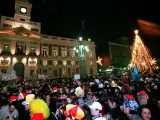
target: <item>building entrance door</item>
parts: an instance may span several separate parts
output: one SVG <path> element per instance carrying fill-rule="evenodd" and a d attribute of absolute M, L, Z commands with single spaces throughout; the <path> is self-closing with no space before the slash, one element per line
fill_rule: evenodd
<path fill-rule="evenodd" d="M 18 62 L 14 65 L 14 69 L 16 72 L 17 77 L 19 77 L 23 79 L 24 77 L 24 64 L 22 62 Z"/>

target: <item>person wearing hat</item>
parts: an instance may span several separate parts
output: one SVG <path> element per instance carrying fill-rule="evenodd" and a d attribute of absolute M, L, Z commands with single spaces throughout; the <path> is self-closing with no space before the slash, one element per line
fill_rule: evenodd
<path fill-rule="evenodd" d="M 24 105 L 25 109 L 24 116 L 23 120 L 30 120 L 31 118 L 31 116 L 29 110 L 29 102 L 25 101 L 24 102 L 23 100 L 22 105 Z"/>
<path fill-rule="evenodd" d="M 140 91 L 142 92 L 138 92 L 137 95 L 138 101 L 140 106 L 141 105 L 147 105 L 148 104 L 148 100 L 149 98 L 146 92 L 144 91 Z"/>
<path fill-rule="evenodd" d="M 84 91 L 81 87 L 77 87 L 75 90 L 75 94 L 78 98 L 78 103 L 82 108 L 85 104 L 85 102 L 83 98 L 84 96 Z"/>
<path fill-rule="evenodd" d="M 135 99 L 133 95 L 126 95 L 124 100 L 123 103 L 123 108 L 122 108 L 124 113 L 125 113 L 130 120 L 141 120 L 141 119 L 137 114 L 138 108 L 139 110 L 139 105 L 138 104 L 135 100 Z"/>
<path fill-rule="evenodd" d="M 18 95 L 18 96 L 16 101 L 13 101 L 13 103 L 18 111 L 19 115 L 18 118 L 19 120 L 23 120 L 24 118 L 24 114 L 25 110 L 23 105 L 22 104 L 23 100 L 24 102 L 27 95 L 26 93 L 22 92 Z"/>
<path fill-rule="evenodd" d="M 93 104 L 89 106 L 91 112 L 92 118 L 92 120 L 107 120 L 103 117 L 101 117 L 102 105 L 98 102 L 93 102 Z"/>

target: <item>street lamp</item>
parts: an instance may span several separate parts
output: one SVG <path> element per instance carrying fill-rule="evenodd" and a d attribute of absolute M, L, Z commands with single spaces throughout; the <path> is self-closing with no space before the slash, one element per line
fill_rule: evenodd
<path fill-rule="evenodd" d="M 73 48 L 73 50 L 77 53 L 79 53 L 79 57 L 80 65 L 79 63 L 80 67 L 80 76 L 82 77 L 86 77 L 87 76 L 86 69 L 85 56 L 85 52 L 89 52 L 89 50 L 88 46 L 86 46 L 83 44 L 82 37 L 79 37 L 79 45 Z"/>

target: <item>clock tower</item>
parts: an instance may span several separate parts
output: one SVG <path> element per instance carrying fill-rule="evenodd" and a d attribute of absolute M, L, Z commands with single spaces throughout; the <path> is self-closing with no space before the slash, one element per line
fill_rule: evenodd
<path fill-rule="evenodd" d="M 30 3 L 26 0 L 16 0 L 15 3 L 15 13 L 14 17 L 16 21 L 25 22 L 26 23 L 30 22 L 31 14 L 32 4 Z"/>

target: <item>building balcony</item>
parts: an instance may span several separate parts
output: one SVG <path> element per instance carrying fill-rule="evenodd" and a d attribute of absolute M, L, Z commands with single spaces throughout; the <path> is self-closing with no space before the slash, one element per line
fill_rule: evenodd
<path fill-rule="evenodd" d="M 10 51 L 2 51 L 0 55 L 12 55 Z"/>
<path fill-rule="evenodd" d="M 37 54 L 35 53 L 29 53 L 28 56 L 36 56 L 37 58 Z"/>
<path fill-rule="evenodd" d="M 25 52 L 21 51 L 18 51 L 17 53 L 16 51 L 14 55 L 17 56 L 26 56 Z"/>

